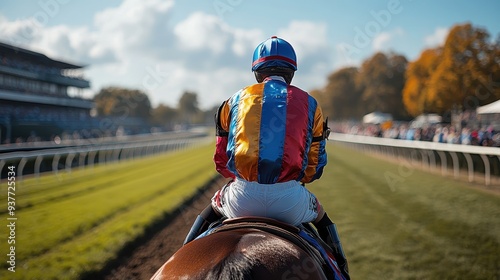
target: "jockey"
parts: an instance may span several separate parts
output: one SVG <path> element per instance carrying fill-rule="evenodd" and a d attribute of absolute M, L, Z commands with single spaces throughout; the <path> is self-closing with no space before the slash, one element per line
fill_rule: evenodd
<path fill-rule="evenodd" d="M 198 216 L 184 243 L 190 242 L 207 229 L 208 225 L 223 216 L 230 218 L 245 216 L 261 216 L 275 219 L 295 225 L 312 222 L 323 240 L 333 249 L 337 262 L 343 273 L 348 278 L 347 261 L 341 245 L 335 224 L 331 221 L 316 197 L 306 189 L 305 184 L 320 178 L 327 161 L 325 146 L 329 131 L 320 107 L 315 99 L 304 91 L 290 84 L 297 69 L 296 56 L 294 49 L 288 42 L 280 38 L 273 36 L 257 46 L 253 55 L 252 70 L 258 83 L 244 88 L 222 103 L 216 115 L 216 147 L 214 158 L 217 171 L 225 177 L 234 179 L 215 194 L 210 205 Z"/>

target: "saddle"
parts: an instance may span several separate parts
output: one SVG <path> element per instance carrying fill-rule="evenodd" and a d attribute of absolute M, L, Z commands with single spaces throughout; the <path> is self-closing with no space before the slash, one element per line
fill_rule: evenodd
<path fill-rule="evenodd" d="M 237 229 L 256 229 L 264 231 L 286 239 L 299 247 L 307 253 L 315 262 L 319 264 L 328 279 L 334 279 L 333 273 L 331 266 L 326 262 L 324 257 L 317 248 L 312 245 L 301 236 L 300 232 L 304 230 L 314 237 L 319 244 L 325 249 L 329 246 L 324 244 L 312 227 L 307 227 L 300 228 L 271 218 L 248 216 L 246 217 L 241 217 L 223 220 L 220 226 L 215 227 L 210 231 L 213 233 Z"/>

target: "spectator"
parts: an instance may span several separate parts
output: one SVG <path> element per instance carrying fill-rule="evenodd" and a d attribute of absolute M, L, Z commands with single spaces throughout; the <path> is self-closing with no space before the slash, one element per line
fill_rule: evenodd
<path fill-rule="evenodd" d="M 462 131 L 460 139 L 460 143 L 464 145 L 470 145 L 471 143 L 471 132 L 469 128 L 466 127 L 462 129 Z"/>

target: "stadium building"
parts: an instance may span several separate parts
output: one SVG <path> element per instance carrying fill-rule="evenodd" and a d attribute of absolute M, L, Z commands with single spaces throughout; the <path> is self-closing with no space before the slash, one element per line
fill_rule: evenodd
<path fill-rule="evenodd" d="M 0 42 L 0 143 L 28 142 L 53 140 L 64 135 L 81 135 L 83 131 L 98 126 L 98 120 L 91 117 L 91 112 L 95 105 L 93 101 L 79 97 L 84 89 L 90 88 L 90 82 L 83 78 L 83 66 L 52 59 L 43 54 L 6 44 Z"/>

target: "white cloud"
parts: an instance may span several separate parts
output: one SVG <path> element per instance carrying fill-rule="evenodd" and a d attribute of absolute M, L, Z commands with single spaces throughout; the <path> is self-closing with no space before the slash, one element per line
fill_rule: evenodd
<path fill-rule="evenodd" d="M 10 21 L 4 16 L 0 14 L 0 34 L 2 34 L 2 40 L 12 44 L 20 47 L 29 45 L 40 37 L 40 31 L 42 30 L 42 26 L 38 22 L 32 18 L 19 20 Z"/>
<path fill-rule="evenodd" d="M 101 28 L 91 32 L 87 27 L 81 27 L 71 28 L 64 25 L 50 26 L 50 27 L 42 25 L 37 19 L 32 17 L 19 20 L 10 21 L 4 17 L 0 17 L 0 32 L 3 36 L 3 40 L 13 45 L 41 52 L 51 57 L 71 62 L 79 62 L 83 64 L 93 64 L 114 61 L 116 53 L 108 41 L 113 37 L 113 33 L 106 35 Z"/>
<path fill-rule="evenodd" d="M 198 93 L 201 108 L 205 109 L 218 104 L 243 87 L 255 81 L 250 69 L 253 50 L 262 41 L 275 34 L 288 40 L 295 48 L 298 56 L 299 70 L 294 80 L 295 84 L 307 90 L 319 87 L 324 83 L 325 72 L 332 68 L 332 52 L 327 40 L 327 24 L 304 21 L 293 21 L 273 34 L 265 34 L 261 29 L 251 28 L 238 28 L 229 25 L 221 18 L 211 14 L 200 12 L 194 12 L 176 24 L 171 22 L 171 16 L 175 8 L 173 0 L 125 0 L 119 6 L 104 10 L 96 14 L 93 26 L 70 27 L 66 25 L 44 26 L 32 18 L 11 21 L 0 15 L 0 34 L 9 43 L 44 53 L 51 57 L 74 63 L 89 65 L 85 71 L 86 77 L 91 81 L 93 93 L 97 93 L 102 87 L 113 85 L 137 88 L 146 92 L 154 104 L 165 103 L 174 106 L 185 89 Z"/>
<path fill-rule="evenodd" d="M 72 28 L 61 25 L 39 30 L 40 34 L 40 37 L 31 43 L 31 48 L 37 50 L 41 51 L 48 56 L 70 62 L 85 64 L 92 64 L 107 63 L 116 61 L 116 56 L 113 49 L 99 41 L 97 35 L 89 31 L 86 27 Z"/>
<path fill-rule="evenodd" d="M 224 52 L 226 49 L 229 38 L 231 32 L 226 24 L 218 17 L 200 12 L 196 12 L 192 14 L 185 20 L 177 25 L 174 29 L 174 33 L 179 40 L 179 43 L 188 50 L 209 50 L 217 54 Z"/>
<path fill-rule="evenodd" d="M 449 32 L 449 28 L 439 27 L 435 29 L 434 33 L 424 38 L 424 43 L 426 47 L 431 48 L 432 48 L 444 45 L 444 43 Z"/>
<path fill-rule="evenodd" d="M 373 40 L 372 44 L 373 48 L 375 51 L 379 51 L 385 48 L 387 44 L 391 39 L 392 35 L 388 32 L 382 32 L 376 36 Z"/>
<path fill-rule="evenodd" d="M 157 47 L 166 47 L 167 43 L 172 39 L 172 33 L 169 29 L 170 14 L 174 6 L 174 0 L 169 0 L 165 1 L 161 0 L 125 0 L 121 5 L 115 8 L 109 8 L 96 14 L 94 23 L 98 39 L 120 53 L 130 51 L 139 51 L 143 54 L 147 55 L 152 51 L 157 51 Z"/>
<path fill-rule="evenodd" d="M 257 29 L 242 29 L 231 27 L 219 17 L 201 12 L 195 12 L 181 22 L 176 25 L 173 32 L 178 39 L 178 44 L 181 50 L 188 51 L 202 52 L 207 51 L 216 56 L 220 55 L 228 58 L 235 56 L 241 57 L 244 56 L 250 57 L 254 47 L 263 39 L 262 31 Z"/>
<path fill-rule="evenodd" d="M 329 45 L 327 39 L 327 27 L 325 23 L 318 23 L 306 21 L 292 21 L 286 28 L 278 30 L 277 36 L 287 40 L 294 48 L 296 52 L 298 62 L 302 61 L 307 64 L 307 58 L 321 56 L 323 60 L 329 58 Z"/>
<path fill-rule="evenodd" d="M 299 21 L 295 20 L 290 22 L 288 26 L 279 30 L 276 35 L 288 41 L 294 47 L 297 57 L 298 70 L 294 78 L 294 84 L 306 90 L 310 90 L 314 88 L 320 88 L 325 82 L 325 74 L 333 70 L 333 59 L 334 51 L 328 42 L 327 31 L 327 24 L 307 21 Z"/>
<path fill-rule="evenodd" d="M 254 49 L 259 43 L 265 39 L 262 31 L 256 29 L 248 30 L 238 29 L 233 30 L 234 38 L 232 45 L 232 49 L 235 54 L 241 57 L 246 57 L 250 60 L 253 53 Z"/>
<path fill-rule="evenodd" d="M 374 51 L 385 51 L 391 48 L 391 41 L 395 39 L 397 37 L 404 35 L 404 31 L 400 28 L 398 28 L 391 31 L 383 32 L 378 33 L 373 39 L 372 42 L 372 47 Z"/>

